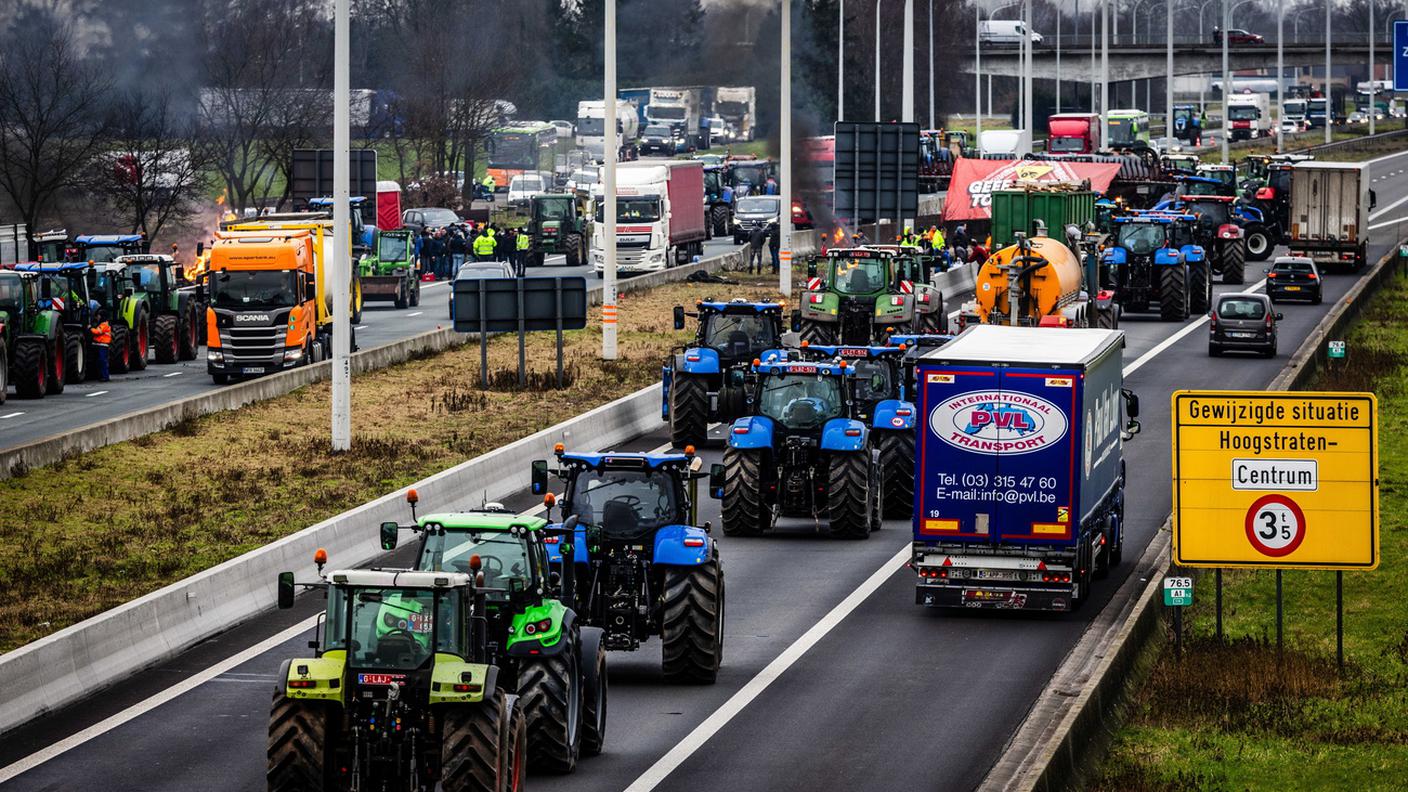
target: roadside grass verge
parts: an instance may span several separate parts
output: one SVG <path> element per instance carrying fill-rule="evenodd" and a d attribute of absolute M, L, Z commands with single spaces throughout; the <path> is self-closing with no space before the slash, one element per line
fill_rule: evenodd
<path fill-rule="evenodd" d="M 1398 137 L 1384 140 L 1366 141 L 1360 144 L 1328 151 L 1322 155 L 1312 152 L 1319 159 L 1335 161 L 1362 161 L 1408 149 L 1408 138 Z M 1294 154 L 1324 143 L 1323 130 L 1314 130 L 1287 137 L 1286 153 Z M 1276 153 L 1276 143 L 1273 138 L 1264 142 L 1234 147 L 1229 150 L 1229 155 L 1234 161 L 1249 155 L 1267 155 Z M 1331 143 L 1365 137 L 1369 134 L 1367 125 L 1355 125 L 1336 128 L 1331 135 Z M 1208 163 L 1217 163 L 1221 161 L 1220 143 L 1200 153 L 1201 160 Z M 1397 119 L 1380 122 L 1376 127 L 1377 134 L 1403 129 L 1403 123 Z"/>
<path fill-rule="evenodd" d="M 234 411 L 189 419 L 166 431 L 99 449 L 0 483 L 0 641 L 1 653 L 299 530 L 372 499 L 658 381 L 665 353 L 692 337 L 671 327 L 671 307 L 704 298 L 774 297 L 776 281 L 727 272 L 742 285 L 676 284 L 620 295 L 619 361 L 601 362 L 599 309 L 592 310 L 588 329 L 565 333 L 566 388 L 554 390 L 554 333 L 529 334 L 527 349 L 529 388 L 517 387 L 517 336 L 503 335 L 489 341 L 491 390 L 479 391 L 479 351 L 477 342 L 353 378 L 353 450 L 339 456 L 329 451 L 330 391 L 326 381 Z"/>
<path fill-rule="evenodd" d="M 1285 651 L 1276 651 L 1274 571 L 1224 570 L 1224 642 L 1216 641 L 1213 576 L 1201 575 L 1195 605 L 1186 612 L 1184 657 L 1178 662 L 1166 641 L 1145 685 L 1132 694 L 1127 716 L 1089 787 L 1098 790 L 1175 790 L 1402 789 L 1408 774 L 1408 602 L 1402 595 L 1401 574 L 1408 570 L 1408 376 L 1408 280 L 1398 276 L 1386 282 L 1348 333 L 1349 364 L 1321 377 L 1312 390 L 1374 390 L 1379 400 L 1381 566 L 1374 572 L 1344 573 L 1345 671 L 1340 675 L 1335 662 L 1335 576 L 1333 572 L 1284 572 Z"/>

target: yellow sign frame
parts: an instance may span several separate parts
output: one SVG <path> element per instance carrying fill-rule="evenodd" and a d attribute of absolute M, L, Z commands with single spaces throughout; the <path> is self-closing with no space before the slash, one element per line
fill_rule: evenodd
<path fill-rule="evenodd" d="M 1184 567 L 1373 570 L 1379 565 L 1378 401 L 1373 393 L 1181 390 L 1171 393 L 1172 561 Z"/>

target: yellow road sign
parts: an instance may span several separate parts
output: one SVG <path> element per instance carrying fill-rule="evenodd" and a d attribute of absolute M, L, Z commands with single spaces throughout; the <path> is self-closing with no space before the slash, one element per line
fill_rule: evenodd
<path fill-rule="evenodd" d="M 1173 561 L 1178 565 L 1196 567 L 1241 567 L 1364 570 L 1378 565 L 1378 504 L 1377 403 L 1373 393 L 1230 391 L 1177 391 L 1172 394 Z"/>

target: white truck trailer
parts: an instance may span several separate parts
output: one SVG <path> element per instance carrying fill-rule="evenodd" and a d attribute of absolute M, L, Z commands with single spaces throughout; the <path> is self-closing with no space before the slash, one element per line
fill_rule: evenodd
<path fill-rule="evenodd" d="M 1295 163 L 1292 169 L 1288 244 L 1292 255 L 1306 255 L 1323 264 L 1346 265 L 1358 272 L 1366 263 L 1369 232 L 1369 214 L 1376 204 L 1376 196 L 1370 188 L 1370 172 L 1368 162 L 1350 162 L 1306 161 Z"/>

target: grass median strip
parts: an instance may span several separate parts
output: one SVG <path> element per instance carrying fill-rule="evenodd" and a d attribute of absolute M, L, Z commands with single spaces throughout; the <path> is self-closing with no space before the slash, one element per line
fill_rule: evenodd
<path fill-rule="evenodd" d="M 619 361 L 602 362 L 599 310 L 593 308 L 588 329 L 565 334 L 566 388 L 555 390 L 554 333 L 528 336 L 528 388 L 517 388 L 517 336 L 503 335 L 489 341 L 491 390 L 479 391 L 479 347 L 472 344 L 360 376 L 353 379 L 353 448 L 341 456 L 329 452 L 330 387 L 324 382 L 238 410 L 185 420 L 166 431 L 105 447 L 0 483 L 0 589 L 8 594 L 0 604 L 0 650 L 4 652 L 311 525 L 348 509 L 658 381 L 664 354 L 692 336 L 671 328 L 671 307 L 707 297 L 765 299 L 775 295 L 776 280 L 729 274 L 742 284 L 675 284 L 620 296 Z"/>
<path fill-rule="evenodd" d="M 1277 656 L 1273 571 L 1224 571 L 1224 642 L 1216 641 L 1212 575 L 1201 578 L 1195 605 L 1186 614 L 1184 659 L 1176 662 L 1170 645 L 1162 646 L 1144 685 L 1133 694 L 1126 719 L 1090 787 L 1101 790 L 1174 790 L 1401 789 L 1408 772 L 1408 603 L 1402 598 L 1400 573 L 1408 569 L 1408 349 L 1408 281 L 1400 277 L 1385 283 L 1348 334 L 1349 357 L 1345 365 L 1326 373 L 1311 389 L 1376 392 L 1379 402 L 1381 565 L 1376 571 L 1344 574 L 1346 669 L 1341 676 L 1335 662 L 1335 573 L 1291 571 L 1284 572 L 1285 650 Z"/>

